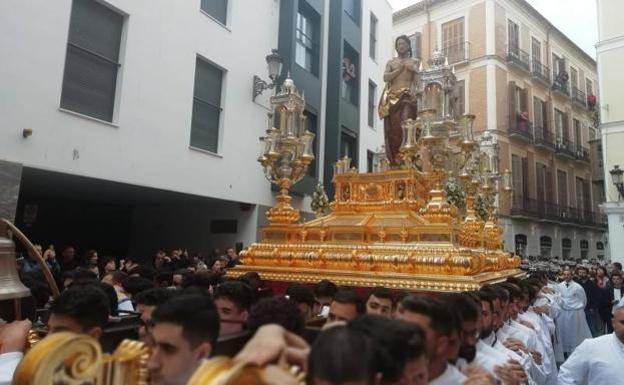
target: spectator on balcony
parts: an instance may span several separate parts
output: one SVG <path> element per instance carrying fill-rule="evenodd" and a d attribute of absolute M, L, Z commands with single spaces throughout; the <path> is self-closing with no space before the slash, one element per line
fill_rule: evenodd
<path fill-rule="evenodd" d="M 521 131 L 525 132 L 529 132 L 529 120 L 528 113 L 527 111 L 523 111 L 518 113 L 517 119 L 518 123 L 518 129 Z"/>

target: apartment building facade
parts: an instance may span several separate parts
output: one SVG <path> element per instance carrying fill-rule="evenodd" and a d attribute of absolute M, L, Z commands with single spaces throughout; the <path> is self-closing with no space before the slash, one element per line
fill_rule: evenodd
<path fill-rule="evenodd" d="M 266 57 L 275 48 L 284 60 L 281 79 L 289 73 L 305 96 L 308 128 L 316 133 L 316 160 L 307 179 L 298 187 L 292 204 L 308 213 L 311 193 L 316 181 L 331 181 L 322 165 L 345 154 L 355 157 L 354 164 L 366 171 L 366 153 L 381 145 L 383 136 L 378 119 L 369 120 L 368 84 L 382 84 L 383 66 L 390 56 L 391 8 L 387 1 L 345 0 L 241 1 L 237 0 L 151 1 L 96 0 L 28 1 L 11 0 L 0 2 L 0 48 L 7 53 L 0 74 L 0 215 L 14 220 L 37 244 L 75 245 L 81 250 L 96 248 L 103 254 L 148 256 L 158 248 L 181 247 L 204 254 L 212 248 L 238 244 L 242 248 L 255 241 L 275 194 L 258 164 L 259 138 L 267 129 L 270 89 L 257 96 L 252 93 L 255 75 L 268 80 Z M 356 72 L 344 94 L 335 94 L 341 87 L 341 60 L 349 53 Z M 350 147 L 335 147 L 336 122 L 349 130 Z M 338 36 L 346 43 L 337 48 L 329 39 Z M 332 112 L 329 107 L 345 101 L 349 104 Z"/>
<path fill-rule="evenodd" d="M 498 204 L 504 233 L 506 250 L 525 256 L 538 255 L 571 259 L 608 258 L 605 220 L 597 207 L 604 197 L 603 176 L 592 163 L 591 141 L 599 137 L 594 116 L 598 81 L 595 61 L 577 46 L 524 0 L 427 0 L 395 12 L 393 18 L 393 36 L 406 35 L 411 38 L 413 50 L 426 63 L 434 49 L 440 49 L 454 67 L 460 86 L 460 104 L 466 112 L 476 114 L 475 129 L 477 133 L 489 130 L 498 141 L 500 168 L 512 170 L 513 192 L 510 198 L 501 198 Z"/>
<path fill-rule="evenodd" d="M 624 169 L 624 114 L 624 78 L 620 70 L 624 65 L 624 29 L 622 25 L 621 17 L 624 7 L 622 2 L 603 0 L 598 0 L 598 35 L 599 41 L 596 46 L 600 91 L 600 114 L 601 120 L 600 131 L 602 136 L 599 141 L 602 147 L 601 159 L 604 165 L 602 171 L 605 177 L 606 194 L 603 205 L 604 212 L 608 215 L 609 229 L 609 247 L 612 259 L 624 264 L 624 206 L 623 202 L 624 196 L 619 190 L 624 190 L 624 185 L 617 186 L 611 175 L 611 170 Z"/>

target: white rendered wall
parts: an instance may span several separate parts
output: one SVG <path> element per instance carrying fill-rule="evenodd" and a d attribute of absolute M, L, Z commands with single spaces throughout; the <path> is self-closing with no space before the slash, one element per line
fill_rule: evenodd
<path fill-rule="evenodd" d="M 359 170 L 365 173 L 367 169 L 367 151 L 379 152 L 384 142 L 384 132 L 383 121 L 379 119 L 377 108 L 378 102 L 385 85 L 383 78 L 386 62 L 392 58 L 392 8 L 386 0 L 364 0 L 362 4 L 362 42 L 361 57 L 362 75 L 360 79 L 360 125 Z M 368 95 L 369 79 L 377 85 L 373 128 L 368 123 Z M 377 19 L 377 43 L 375 59 L 371 59 L 369 50 L 370 38 L 370 17 L 371 11 Z"/>
<path fill-rule="evenodd" d="M 59 110 L 71 6 L 71 0 L 5 0 L 0 2 L 0 49 L 3 55 L 0 71 L 0 159 L 21 163 L 30 167 L 230 200 L 269 205 L 273 203 L 272 194 L 257 162 L 258 138 L 266 128 L 266 109 L 251 100 L 252 75 L 268 76 L 264 56 L 277 46 L 279 10 L 278 0 L 254 0 L 253 8 L 248 1 L 229 1 L 227 28 L 200 11 L 199 1 L 132 0 L 109 0 L 106 4 L 126 14 L 121 48 L 117 103 L 113 125 Z M 218 155 L 189 149 L 195 61 L 197 54 L 225 69 L 222 100 L 223 109 Z M 22 128 L 32 128 L 34 133 L 28 140 L 21 137 Z"/>

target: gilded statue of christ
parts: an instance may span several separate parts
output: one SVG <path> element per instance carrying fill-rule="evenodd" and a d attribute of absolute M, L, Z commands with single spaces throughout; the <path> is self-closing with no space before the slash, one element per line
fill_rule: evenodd
<path fill-rule="evenodd" d="M 402 140 L 402 129 L 401 125 L 404 120 L 417 118 L 417 110 L 416 93 L 418 78 L 418 69 L 419 61 L 413 58 L 409 38 L 405 35 L 400 35 L 395 42 L 395 46 L 398 56 L 392 59 L 387 63 L 384 75 L 385 87 L 379 103 L 379 117 L 384 120 L 385 151 L 389 162 L 392 166 L 397 166 L 399 162 L 398 156 Z"/>

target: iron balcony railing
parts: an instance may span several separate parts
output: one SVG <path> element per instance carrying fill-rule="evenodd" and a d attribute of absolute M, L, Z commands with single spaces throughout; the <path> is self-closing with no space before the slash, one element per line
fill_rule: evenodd
<path fill-rule="evenodd" d="M 509 129 L 509 137 L 515 137 L 526 140 L 526 141 L 531 142 L 533 141 L 533 129 L 532 122 L 525 120 L 521 120 L 518 118 L 512 118 L 510 122 Z"/>
<path fill-rule="evenodd" d="M 510 215 L 517 216 L 530 217 L 548 221 L 598 227 L 606 227 L 607 221 L 605 215 L 591 210 L 583 210 L 571 207 L 563 206 L 542 200 L 530 198 L 526 198 L 521 195 L 513 195 L 511 210 Z"/>
<path fill-rule="evenodd" d="M 551 150 L 555 148 L 554 137 L 552 133 L 547 129 L 536 125 L 534 128 L 534 137 L 535 145 Z"/>
<path fill-rule="evenodd" d="M 586 107 L 587 105 L 587 101 L 585 92 L 582 91 L 576 87 L 572 86 L 572 94 L 571 96 L 574 102 L 575 102 L 581 106 Z"/>
<path fill-rule="evenodd" d="M 543 82 L 546 86 L 550 84 L 550 71 L 548 67 L 544 65 L 537 59 L 533 58 L 532 61 L 532 69 L 531 73 L 532 77 Z"/>
<path fill-rule="evenodd" d="M 555 145 L 556 153 L 562 155 L 571 159 L 576 159 L 576 150 L 574 144 L 570 141 L 568 139 L 560 137 L 556 139 Z"/>
<path fill-rule="evenodd" d="M 576 159 L 583 162 L 590 163 L 590 156 L 589 149 L 585 147 L 579 145 L 576 149 Z"/>
<path fill-rule="evenodd" d="M 469 52 L 470 43 L 466 41 L 456 44 L 443 46 L 441 50 L 442 54 L 447 58 L 449 64 L 453 64 L 469 60 Z"/>
<path fill-rule="evenodd" d="M 508 63 L 512 64 L 528 72 L 531 72 L 530 63 L 530 57 L 528 53 L 516 47 L 510 47 L 508 52 L 507 59 Z"/>

